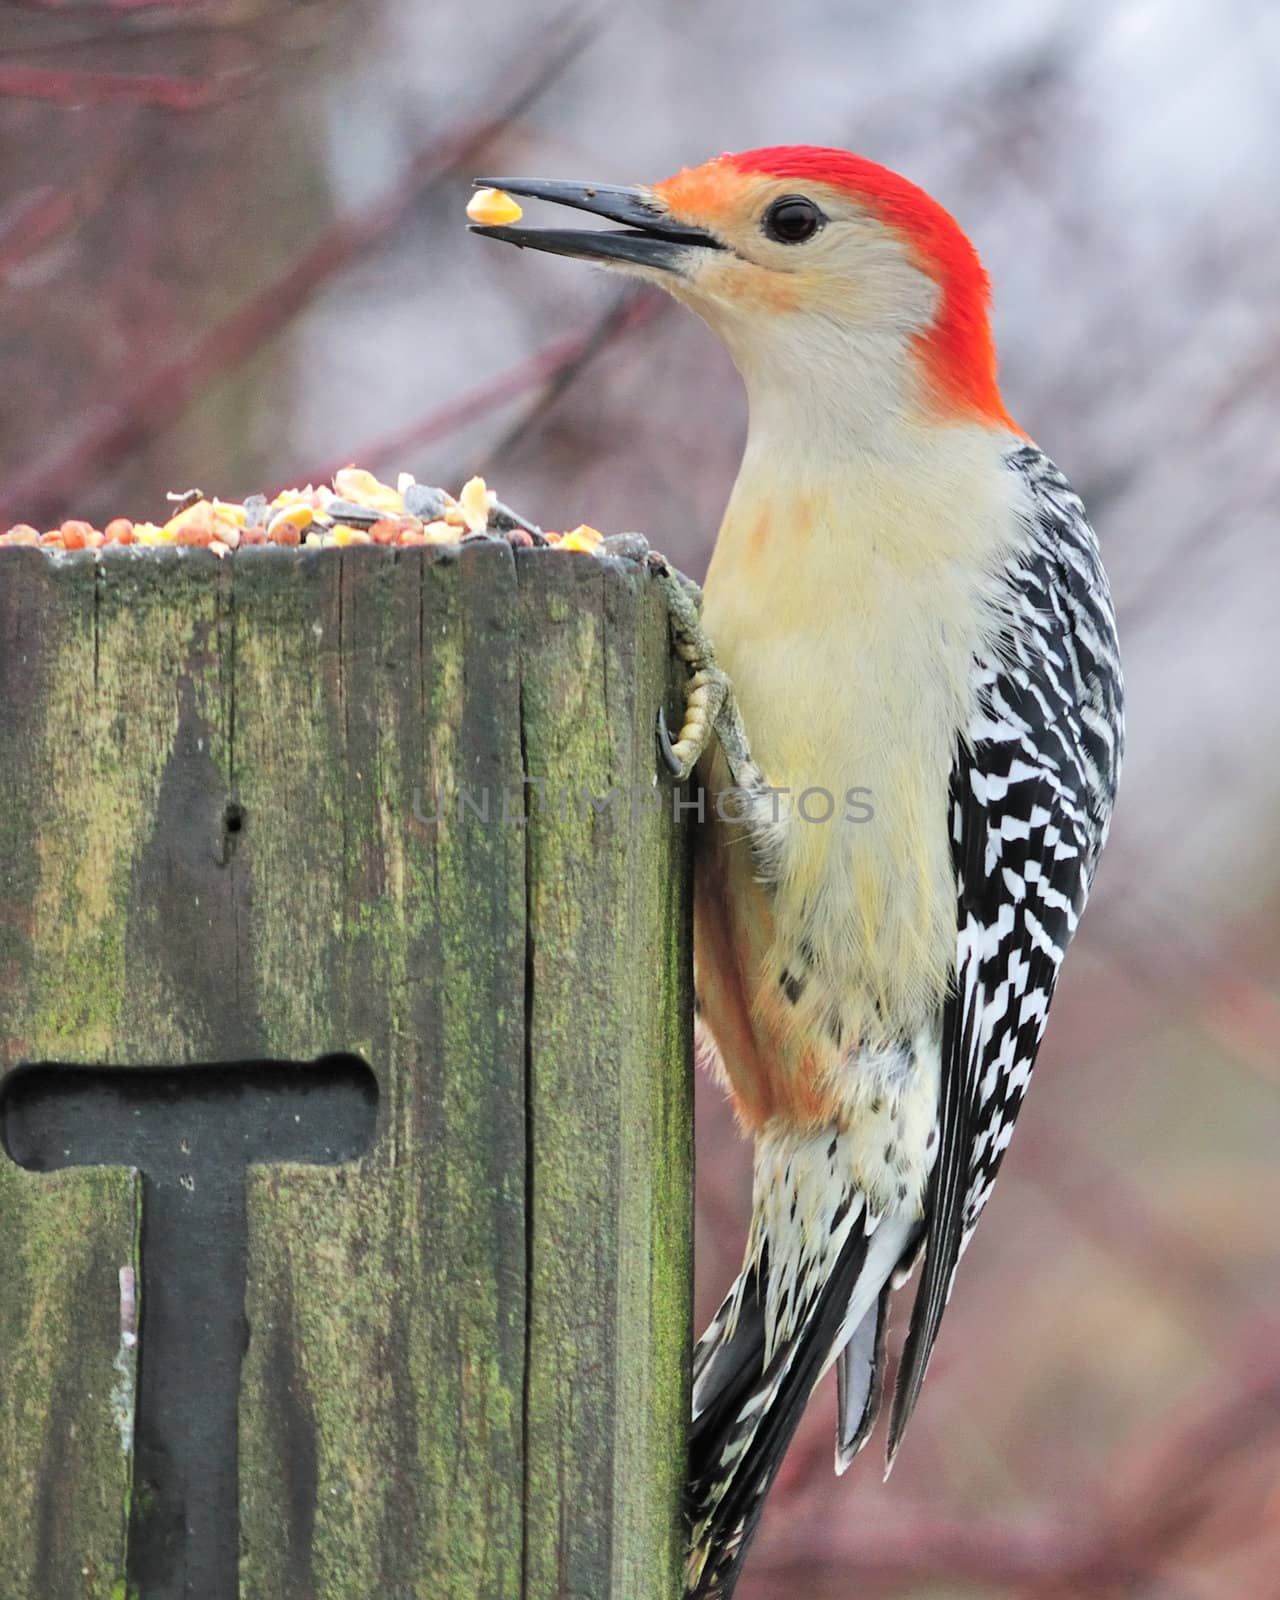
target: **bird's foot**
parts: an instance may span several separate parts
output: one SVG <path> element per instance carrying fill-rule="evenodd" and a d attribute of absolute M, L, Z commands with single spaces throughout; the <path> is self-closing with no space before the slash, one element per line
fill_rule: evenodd
<path fill-rule="evenodd" d="M 719 740 L 735 786 L 752 790 L 762 782 L 753 762 L 730 678 L 717 663 L 715 648 L 701 621 L 701 589 L 654 551 L 649 553 L 648 568 L 663 586 L 667 597 L 673 651 L 689 668 L 682 723 L 673 741 L 663 709 L 659 708 L 657 734 L 662 760 L 677 783 L 688 780 L 714 734 Z"/>
<path fill-rule="evenodd" d="M 730 678 L 717 662 L 715 648 L 701 621 L 702 591 L 694 581 L 679 571 L 639 533 L 625 532 L 604 539 L 605 552 L 643 567 L 661 584 L 666 595 L 673 651 L 689 670 L 681 725 L 673 740 L 663 707 L 657 712 L 657 740 L 664 765 L 678 784 L 687 781 L 714 735 L 720 741 L 734 786 L 750 794 L 764 790 L 763 779 L 753 760 Z"/>

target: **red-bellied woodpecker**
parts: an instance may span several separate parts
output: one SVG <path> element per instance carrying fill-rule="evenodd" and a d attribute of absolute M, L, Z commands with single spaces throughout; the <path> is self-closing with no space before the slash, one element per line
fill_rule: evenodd
<path fill-rule="evenodd" d="M 919 188 L 876 164 L 837 150 L 785 146 L 720 157 L 648 189 L 488 179 L 505 190 L 586 210 L 623 224 L 621 231 L 478 229 L 511 242 L 601 262 L 664 286 L 723 337 L 747 385 L 750 419 L 745 453 L 706 579 L 704 613 L 676 603 L 677 643 L 694 671 L 689 718 L 668 754 L 682 777 L 696 760 L 708 791 L 734 793 L 700 832 L 696 869 L 695 956 L 701 1025 L 755 1146 L 754 1210 L 743 1270 L 694 1354 L 689 1600 L 730 1596 L 767 1492 L 815 1382 L 838 1363 L 837 1470 L 843 1470 L 866 1439 L 880 1406 L 888 1297 L 924 1263 L 890 1413 L 890 1461 L 916 1402 L 959 1259 L 989 1195 L 1036 1057 L 1061 960 L 1079 919 L 1108 826 L 1122 749 L 1121 685 L 1112 607 L 1094 536 L 1069 483 L 1008 416 L 997 385 L 985 270 L 955 220 Z"/>

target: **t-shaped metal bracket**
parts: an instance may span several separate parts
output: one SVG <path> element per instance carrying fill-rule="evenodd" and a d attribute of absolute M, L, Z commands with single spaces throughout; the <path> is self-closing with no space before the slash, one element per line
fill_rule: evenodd
<path fill-rule="evenodd" d="M 377 1111 L 377 1081 L 366 1064 L 351 1055 L 330 1055 L 310 1064 L 264 1061 L 182 1067 L 110 1068 L 65 1064 L 24 1065 L 0 1083 L 0 1138 L 13 1161 L 34 1172 L 93 1163 L 139 1168 L 143 1186 L 138 1392 L 134 1424 L 134 1475 L 127 1575 L 143 1600 L 225 1600 L 238 1592 L 238 1412 L 241 1362 L 252 1333 L 244 1311 L 246 1247 L 245 1168 L 252 1163 L 340 1163 L 360 1155 L 372 1141 Z"/>

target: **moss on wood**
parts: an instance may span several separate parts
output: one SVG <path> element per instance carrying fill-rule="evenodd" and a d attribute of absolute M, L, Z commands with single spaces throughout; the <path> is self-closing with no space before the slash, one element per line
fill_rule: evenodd
<path fill-rule="evenodd" d="M 252 551 L 222 565 L 203 552 L 113 552 L 108 561 L 0 551 L 0 1071 L 37 1059 L 136 1065 L 360 1053 L 380 1081 L 379 1138 L 365 1159 L 337 1168 L 272 1165 L 251 1172 L 246 1307 L 250 1327 L 240 1405 L 241 1591 L 246 1600 L 666 1598 L 676 1591 L 688 1324 L 689 1121 L 684 840 L 654 773 L 652 713 L 672 685 L 662 599 L 640 572 L 591 558 L 473 546 L 461 551 Z M 0 1156 L 0 1474 L 9 1533 L 0 1597 L 125 1595 L 129 1469 L 110 1395 L 121 1382 L 117 1271 L 138 1261 L 138 1182 L 122 1169 L 27 1174 Z"/>

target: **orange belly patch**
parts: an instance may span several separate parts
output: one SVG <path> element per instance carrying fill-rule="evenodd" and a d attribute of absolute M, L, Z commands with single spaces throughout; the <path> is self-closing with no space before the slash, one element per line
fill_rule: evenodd
<path fill-rule="evenodd" d="M 737 829 L 709 821 L 699 832 L 695 874 L 694 923 L 696 981 L 702 1020 L 714 1039 L 740 1124 L 753 1133 L 776 1117 L 797 1126 L 823 1127 L 836 1119 L 837 1106 L 829 1088 L 830 1042 L 808 1040 L 797 1030 L 794 1015 L 773 969 L 773 921 L 768 892 L 754 876 L 749 848 Z"/>

